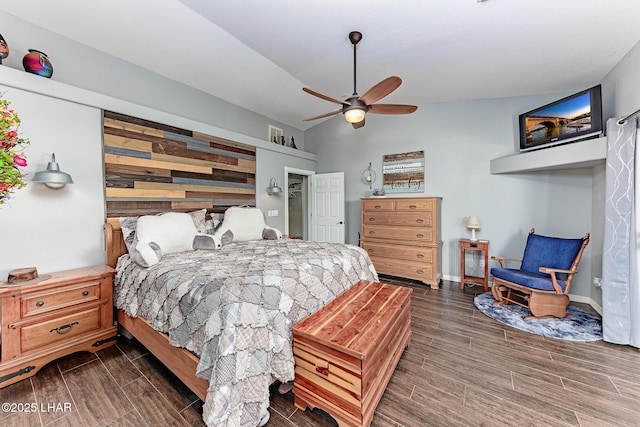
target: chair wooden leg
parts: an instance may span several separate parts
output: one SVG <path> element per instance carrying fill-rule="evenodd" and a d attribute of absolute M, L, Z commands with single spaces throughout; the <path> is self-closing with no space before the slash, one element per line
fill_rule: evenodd
<path fill-rule="evenodd" d="M 498 303 L 503 302 L 504 298 L 505 297 L 508 290 L 505 286 L 499 285 L 494 282 L 492 285 L 491 290 L 493 298 L 494 298 Z"/>
<path fill-rule="evenodd" d="M 570 314 L 565 310 L 569 304 L 570 300 L 568 296 L 563 294 L 553 294 L 537 292 L 532 292 L 529 299 L 529 309 L 534 317 L 525 320 L 533 318 L 541 319 L 540 318 L 552 316 L 553 317 L 563 318 Z"/>

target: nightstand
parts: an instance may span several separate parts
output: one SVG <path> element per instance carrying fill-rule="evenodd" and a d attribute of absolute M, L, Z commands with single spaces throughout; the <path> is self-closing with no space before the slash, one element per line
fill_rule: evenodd
<path fill-rule="evenodd" d="M 460 249 L 460 287 L 463 291 L 465 284 L 483 285 L 484 292 L 488 292 L 488 256 L 489 240 L 481 240 L 459 239 Z M 467 252 L 471 253 L 475 260 L 474 265 L 465 265 Z"/>
<path fill-rule="evenodd" d="M 0 353 L 0 388 L 14 383 L 34 375 L 46 364 L 60 357 L 79 351 L 87 351 L 94 352 L 115 344 L 117 331 L 113 323 L 112 281 L 116 270 L 105 265 L 64 271 L 43 275 L 42 280 L 13 284 L 0 281 L 0 318 L 2 343 Z"/>

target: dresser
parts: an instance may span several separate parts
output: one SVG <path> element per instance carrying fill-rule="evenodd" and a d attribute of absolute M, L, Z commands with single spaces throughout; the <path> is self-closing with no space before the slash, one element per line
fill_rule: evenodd
<path fill-rule="evenodd" d="M 45 365 L 55 359 L 79 351 L 87 351 L 94 352 L 115 344 L 117 331 L 113 323 L 112 280 L 116 270 L 108 266 L 96 266 L 57 272 L 41 276 L 39 280 L 21 283 L 11 284 L 0 282 L 0 322 L 2 329 L 2 341 L 0 355 L 0 388 L 34 375 Z"/>
<path fill-rule="evenodd" d="M 367 251 L 378 273 L 388 275 L 419 280 L 437 289 L 442 278 L 442 265 L 441 208 L 442 197 L 393 198 L 386 197 L 382 198 L 361 198 L 362 225 L 360 246 Z"/>

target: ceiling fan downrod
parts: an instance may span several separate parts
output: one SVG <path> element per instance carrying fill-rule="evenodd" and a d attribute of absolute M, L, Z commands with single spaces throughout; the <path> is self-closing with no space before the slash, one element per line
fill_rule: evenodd
<path fill-rule="evenodd" d="M 357 31 L 353 31 L 349 33 L 349 39 L 353 46 L 354 57 L 353 62 L 353 68 L 354 72 L 353 79 L 354 85 L 353 96 L 357 96 L 356 73 L 356 47 L 362 38 L 362 34 Z"/>

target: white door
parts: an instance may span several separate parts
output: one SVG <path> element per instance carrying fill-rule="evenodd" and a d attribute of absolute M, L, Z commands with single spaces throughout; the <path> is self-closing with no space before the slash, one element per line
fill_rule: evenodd
<path fill-rule="evenodd" d="M 324 242 L 345 243 L 344 192 L 344 172 L 336 172 L 338 173 L 316 174 L 312 176 L 311 196 L 312 198 L 312 215 L 311 219 L 312 231 L 312 240 Z"/>

